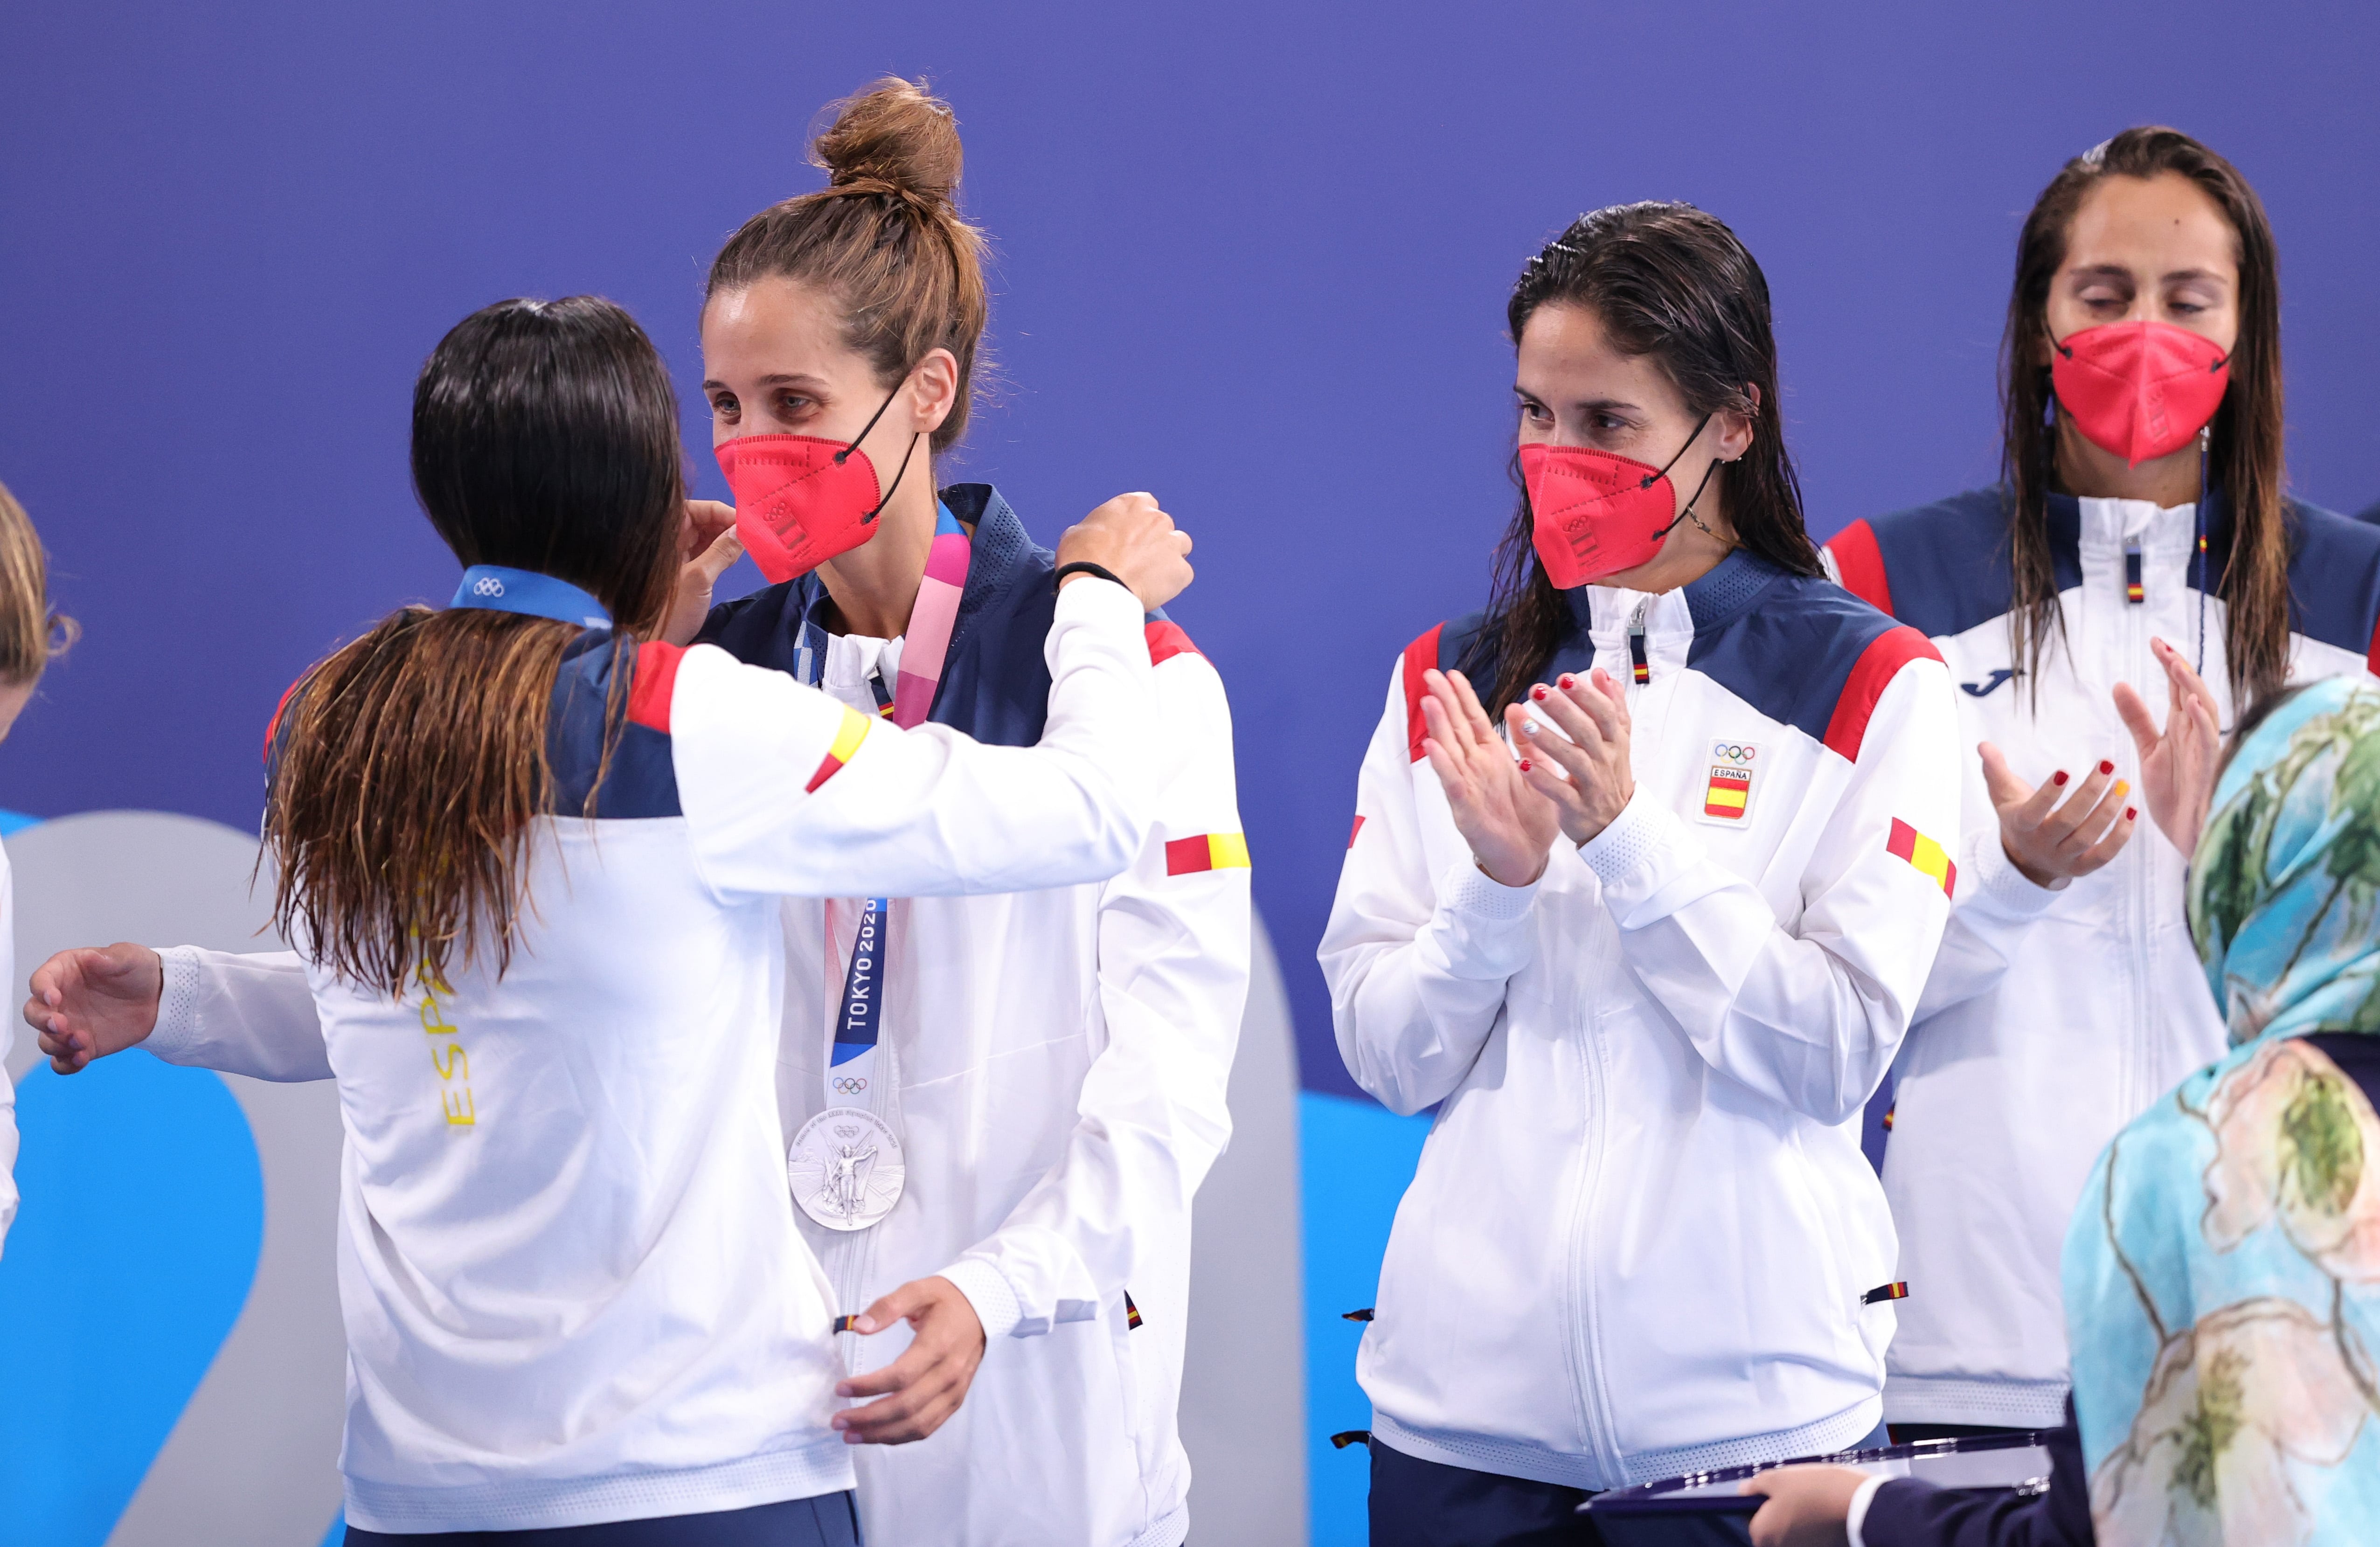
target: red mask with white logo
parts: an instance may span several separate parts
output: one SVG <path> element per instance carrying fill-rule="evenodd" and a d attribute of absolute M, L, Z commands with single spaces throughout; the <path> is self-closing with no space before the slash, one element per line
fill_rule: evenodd
<path fill-rule="evenodd" d="M 796 434 L 743 436 L 722 444 L 714 451 L 735 500 L 737 535 L 766 579 L 773 584 L 791 579 L 870 540 L 878 529 L 876 518 L 905 473 L 910 456 L 905 453 L 892 487 L 880 490 L 875 467 L 859 445 L 893 399 L 891 394 L 852 443 Z"/>
<path fill-rule="evenodd" d="M 1555 589 L 1567 591 L 1643 565 L 1655 557 L 1670 529 L 1688 517 L 1717 463 L 1716 459 L 1682 512 L 1667 473 L 1709 422 L 1707 414 L 1670 462 L 1660 468 L 1594 448 L 1532 443 L 1520 446 L 1520 460 L 1533 519 L 1535 546 Z"/>
<path fill-rule="evenodd" d="M 2090 327 L 2052 342 L 2051 379 L 2057 397 L 2087 440 L 2132 465 L 2179 451 L 2212 421 L 2228 386 L 2228 355 L 2204 336 L 2171 324 L 2146 320 Z"/>

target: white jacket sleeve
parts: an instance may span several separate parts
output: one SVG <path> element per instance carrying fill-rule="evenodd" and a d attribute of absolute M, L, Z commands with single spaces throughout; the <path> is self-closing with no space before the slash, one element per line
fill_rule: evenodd
<path fill-rule="evenodd" d="M 1104 1016 L 1108 1042 L 1088 1068 L 1063 1157 L 1043 1175 L 992 1234 L 942 1273 L 966 1294 L 990 1336 L 1038 1334 L 1113 1304 L 1161 1243 L 1187 1236 L 1193 1196 L 1231 1135 L 1226 1089 L 1246 1000 L 1251 946 L 1249 871 L 1236 800 L 1230 712 L 1219 676 L 1200 655 L 1173 654 L 1155 670 L 1164 754 L 1154 830 L 1132 868 L 1103 888 L 1098 916 L 1098 1011 Z"/>
<path fill-rule="evenodd" d="M 1912 1019 L 1916 1026 L 1937 1013 L 1992 990 L 2006 973 L 2026 932 L 2046 913 L 2065 883 L 2051 889 L 2034 884 L 2009 860 L 1996 822 L 1970 834 L 1961 846 L 1953 906 L 1939 951 Z"/>
<path fill-rule="evenodd" d="M 1318 956 L 1331 994 L 1334 1032 L 1344 1064 L 1358 1085 L 1394 1112 L 1410 1115 L 1444 1099 L 1468 1074 L 1503 1010 L 1506 981 L 1532 959 L 1535 886 L 1510 889 L 1488 878 L 1464 853 L 1449 859 L 1434 877 L 1416 807 L 1402 661 L 1390 679 L 1387 705 L 1359 774 L 1356 824 Z"/>
<path fill-rule="evenodd" d="M 1070 583 L 1059 595 L 1046 652 L 1053 679 L 1044 736 L 1035 748 L 988 747 L 939 725 L 904 730 L 857 713 L 777 670 L 742 664 L 717 647 L 643 646 L 630 713 L 669 731 L 680 801 L 705 879 L 722 895 L 913 896 L 1001 893 L 1107 881 L 1132 863 L 1149 830 L 1150 777 L 1145 765 L 1156 736 L 1152 671 L 1139 603 L 1123 586 L 1094 579 Z"/>
<path fill-rule="evenodd" d="M 303 959 L 294 952 L 237 954 L 179 946 L 160 950 L 163 981 L 157 1022 L 140 1048 L 165 1062 L 285 1083 L 334 1078 Z"/>
<path fill-rule="evenodd" d="M 1830 1126 L 1856 1115 L 1879 1084 L 1907 1029 L 1949 912 L 1942 881 L 1892 852 L 1896 822 L 1932 843 L 1958 832 L 1957 734 L 1946 668 L 1931 655 L 1904 663 L 1875 703 L 1848 785 L 1820 834 L 1803 879 L 1803 915 L 1789 932 L 1761 893 L 1711 859 L 1683 821 L 1639 793 L 1615 822 L 1579 851 L 1599 878 L 1626 963 L 1709 1066 L 1752 1090 Z"/>

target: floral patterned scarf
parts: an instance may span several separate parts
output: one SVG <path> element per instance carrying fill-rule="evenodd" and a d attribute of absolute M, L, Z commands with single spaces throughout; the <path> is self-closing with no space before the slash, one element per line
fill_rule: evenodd
<path fill-rule="evenodd" d="M 2192 869 L 2188 910 L 2193 939 L 2229 1029 L 2233 1050 L 2129 1125 L 2102 1155 L 2069 1232 L 2062 1268 L 2077 1410 L 2100 1543 L 2314 1547 L 2380 1544 L 2380 1127 L 2371 1101 L 2306 1034 L 2380 1031 L 2380 685 L 2333 678 L 2290 697 L 2240 744 L 2218 786 Z"/>

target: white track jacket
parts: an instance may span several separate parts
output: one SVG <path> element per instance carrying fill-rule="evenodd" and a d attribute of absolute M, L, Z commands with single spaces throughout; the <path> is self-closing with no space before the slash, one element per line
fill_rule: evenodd
<path fill-rule="evenodd" d="M 2104 758 L 2138 789 L 2138 761 L 2110 697 L 2115 683 L 2131 682 L 2163 723 L 2168 693 L 2148 645 L 2154 635 L 2197 659 L 2202 624 L 2194 507 L 2052 495 L 2047 518 L 2063 629 L 2051 631 L 2037 683 L 2010 657 L 2006 496 L 1990 487 L 1846 528 L 1827 546 L 1829 564 L 1849 589 L 1930 636 L 1957 680 L 1962 818 L 1954 914 L 1900 1060 L 1883 1177 L 1902 1246 L 1899 1276 L 1910 1285 L 1888 1360 L 1886 1413 L 1893 1422 L 2050 1428 L 2061 1421 L 2069 1366 L 2058 1267 L 2070 1217 L 2097 1155 L 2128 1121 L 2227 1047 L 2183 916 L 2187 861 L 2143 810 L 2138 832 L 2108 866 L 2053 891 L 2034 886 L 2007 861 L 1975 747 L 1992 740 L 2019 777 L 2036 785 L 2061 768 L 2079 778 Z M 2380 531 L 2312 506 L 2290 506 L 2293 681 L 2369 670 L 2380 611 Z M 2203 674 L 2232 724 L 2223 601 L 2204 600 Z M 2211 512 L 2206 574 L 2220 582 L 2229 530 L 2218 493 Z"/>
<path fill-rule="evenodd" d="M 1578 627 L 1547 674 L 1604 666 L 1630 687 L 1635 797 L 1606 832 L 1579 848 L 1559 840 L 1539 883 L 1506 889 L 1477 871 L 1421 750 L 1420 672 L 1441 664 L 1488 680 L 1475 616 L 1427 633 L 1404 652 L 1360 776 L 1356 825 L 1321 952 L 1341 1052 L 1358 1083 L 1399 1113 L 1439 1107 L 1416 1175 L 1399 1207 L 1358 1368 L 1379 1441 L 1433 1462 L 1590 1489 L 1844 1446 L 1875 1428 L 1891 1326 L 1892 1229 L 1880 1188 L 1859 1147 L 1860 1114 L 1900 1045 L 1949 910 L 1946 843 L 1956 824 L 1954 721 L 1947 678 L 1931 645 L 1823 579 L 1794 577 L 1740 551 L 1684 590 L 1653 596 L 1597 587 L 1569 593 Z"/>
<path fill-rule="evenodd" d="M 1187 1319 L 1191 1199 L 1230 1135 L 1225 1090 L 1246 997 L 1250 948 L 1249 871 L 1237 812 L 1230 713 L 1220 677 L 1179 628 L 1160 619 L 1142 629 L 1154 687 L 1148 840 L 1114 880 L 990 895 L 900 899 L 891 916 L 880 1076 L 892 1096 L 837 1096 L 873 1106 L 901 1133 L 908 1170 L 905 1193 L 888 1218 L 865 1232 L 834 1232 L 795 1215 L 825 1273 L 832 1309 L 855 1313 L 899 1285 L 940 1273 L 957 1284 L 984 1322 L 988 1347 L 964 1406 L 935 1435 L 916 1444 L 849 1447 L 870 1547 L 1173 1547 L 1187 1532 L 1189 1469 L 1175 1423 Z M 1038 737 L 1051 683 L 1035 640 L 1047 628 L 1050 566 L 996 493 L 965 485 L 945 495 L 974 530 L 975 556 L 937 707 L 982 738 Z M 281 1078 L 318 1078 L 321 1041 L 310 999 L 288 986 L 297 961 L 174 951 L 167 971 L 188 993 L 166 998 L 185 1033 Z M 851 945 L 854 909 L 808 899 L 782 906 L 785 991 L 773 1097 L 783 1136 L 768 1175 L 784 1193 L 783 1145 L 826 1102 L 822 1066 Z M 832 697 L 873 714 L 870 676 L 894 681 L 901 646 L 818 629 L 815 583 L 791 582 L 719 609 L 705 631 L 742 658 L 808 672 Z M 850 1373 L 881 1368 L 907 1346 L 907 1329 L 834 1338 Z"/>
<path fill-rule="evenodd" d="M 339 1279 L 349 1345 L 349 1407 L 342 1462 L 349 1522 L 382 1531 L 508 1530 L 733 1509 L 851 1487 L 851 1449 L 827 1426 L 844 1360 L 830 1330 L 835 1290 L 794 1222 L 773 1080 L 787 981 L 781 898 L 858 892 L 908 896 L 1091 883 L 1131 864 L 1147 838 L 1153 688 L 1139 607 L 1120 586 L 1075 584 L 1056 603 L 1049 733 L 1038 748 L 985 747 L 935 725 L 905 733 L 713 647 L 643 646 L 625 701 L 629 722 L 601 779 L 597 819 L 558 815 L 531 843 L 532 910 L 504 975 L 482 959 L 394 1001 L 297 960 L 173 951 L 152 1052 L 170 1061 L 274 1078 L 335 1077 L 346 1126 Z M 610 684 L 609 636 L 595 632 L 565 658 L 550 735 L 559 811 L 577 812 L 599 763 Z M 294 968 L 307 976 L 316 1030 L 286 991 Z"/>

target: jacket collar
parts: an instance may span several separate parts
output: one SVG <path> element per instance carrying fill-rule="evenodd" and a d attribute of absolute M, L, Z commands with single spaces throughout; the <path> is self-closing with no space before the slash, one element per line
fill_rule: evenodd
<path fill-rule="evenodd" d="M 1716 632 L 1749 611 L 1786 571 L 1748 550 L 1738 546 L 1704 575 L 1672 592 L 1654 594 L 1600 586 L 1580 586 L 1564 594 L 1580 632 L 1623 630 L 1642 603 L 1650 603 L 1645 609 L 1647 634 L 1662 633 L 1682 627 L 1696 636 Z"/>
<path fill-rule="evenodd" d="M 954 656 L 968 632 L 970 622 L 998 597 L 1050 570 L 1049 555 L 1034 544 L 1013 508 L 991 484 L 954 484 L 941 491 L 939 498 L 960 522 L 971 529 L 968 573 L 948 649 Z M 799 579 L 801 610 L 798 634 L 808 679 L 814 682 L 824 660 L 829 639 L 822 616 L 831 601 L 822 583 L 813 573 Z"/>

